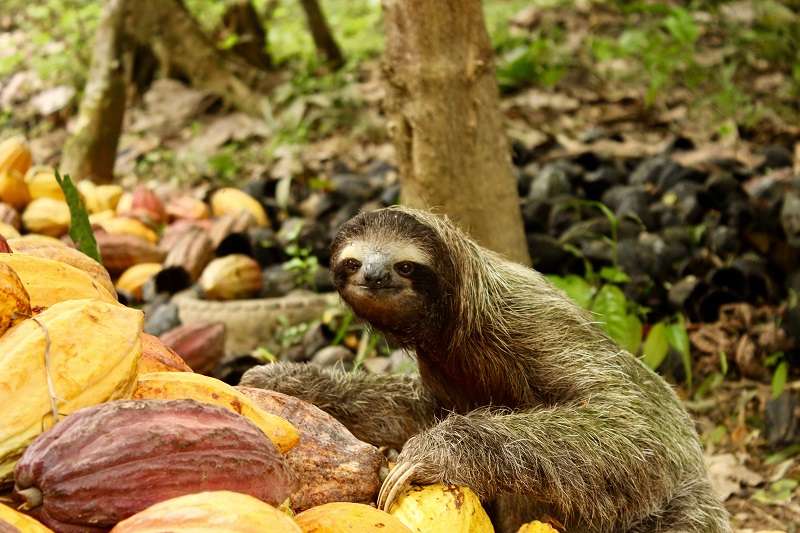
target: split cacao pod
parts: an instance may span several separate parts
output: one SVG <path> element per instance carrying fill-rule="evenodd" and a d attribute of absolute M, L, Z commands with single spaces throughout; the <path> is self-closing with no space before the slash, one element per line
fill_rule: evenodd
<path fill-rule="evenodd" d="M 227 327 L 223 322 L 190 322 L 179 326 L 161 335 L 161 340 L 178 354 L 194 372 L 204 374 L 210 372 L 224 356 Z"/>
<path fill-rule="evenodd" d="M 297 483 L 297 478 L 282 455 L 262 431 L 246 418 L 221 407 L 191 400 L 118 400 L 78 410 L 36 439 L 28 448 L 15 469 L 14 499 L 24 504 L 27 512 L 46 525 L 62 533 L 106 531 L 119 522 L 157 503 L 182 495 L 215 490 L 229 490 L 248 494 L 271 505 L 277 505 L 285 500 Z"/>
<path fill-rule="evenodd" d="M 66 263 L 43 257 L 38 257 L 24 253 L 13 253 L 9 254 L 0 254 L 0 262 L 7 264 L 15 270 L 19 276 L 29 295 L 31 307 L 49 307 L 60 301 L 94 298 L 111 304 L 120 305 L 116 298 L 115 294 L 110 293 L 104 286 L 85 272 Z"/>
<path fill-rule="evenodd" d="M 147 333 L 142 333 L 142 357 L 139 369 L 139 374 L 158 372 L 193 372 L 192 370 L 175 351 L 168 347 L 157 337 Z"/>
<path fill-rule="evenodd" d="M 303 511 L 295 517 L 295 521 L 304 533 L 341 533 L 345 531 L 352 531 L 362 533 L 411 533 L 410 529 L 397 518 L 383 511 L 377 509 L 369 505 L 349 502 L 332 502 Z"/>
<path fill-rule="evenodd" d="M 195 226 L 187 226 L 172 242 L 164 262 L 164 266 L 181 266 L 187 271 L 194 282 L 198 279 L 206 266 L 214 259 L 214 251 L 210 238 L 205 230 Z"/>
<path fill-rule="evenodd" d="M 384 455 L 375 447 L 359 440 L 343 425 L 328 414 L 315 406 L 298 398 L 270 390 L 240 386 L 235 388 L 265 411 L 288 421 L 299 431 L 300 441 L 285 456 L 300 479 L 300 484 L 290 497 L 293 510 L 300 512 L 316 506 L 335 501 L 342 501 L 367 504 L 375 500 L 381 485 L 381 472 L 385 465 Z"/>
<path fill-rule="evenodd" d="M 106 289 L 116 300 L 116 291 L 109 274 L 105 267 L 84 253 L 68 246 L 60 241 L 51 241 L 20 238 L 9 240 L 9 245 L 14 252 L 22 253 L 32 256 L 55 260 L 67 264 L 85 272 Z"/>
<path fill-rule="evenodd" d="M 14 269 L 5 263 L 0 263 L 0 336 L 16 322 L 20 320 L 15 314 L 30 315 L 31 313 L 30 298 L 22 282 Z"/>
<path fill-rule="evenodd" d="M 246 211 L 252 214 L 255 218 L 258 225 L 265 226 L 270 224 L 263 206 L 260 202 L 242 190 L 232 187 L 223 187 L 214 192 L 210 197 L 211 212 L 216 217 L 232 213 L 234 214 L 240 211 Z"/>
<path fill-rule="evenodd" d="M 208 263 L 199 278 L 199 284 L 204 294 L 207 299 L 220 300 L 245 299 L 257 296 L 263 287 L 263 279 L 260 265 L 252 258 L 243 254 L 233 254 L 217 258 Z"/>
<path fill-rule="evenodd" d="M 166 372 L 158 372 L 147 374 L 141 374 L 133 398 L 138 399 L 192 399 L 226 408 L 249 419 L 266 434 L 282 454 L 286 454 L 297 444 L 300 437 L 297 429 L 285 419 L 265 411 L 249 398 L 231 386 L 215 378 L 194 373 Z"/>
<path fill-rule="evenodd" d="M 285 513 L 272 506 L 246 494 L 228 491 L 209 491 L 177 497 L 155 504 L 119 523 L 112 529 L 110 533 L 162 533 L 166 531 L 173 533 L 198 533 L 202 531 L 212 531 L 216 533 L 250 533 L 257 532 L 280 533 L 301 533 L 299 526 Z"/>
<path fill-rule="evenodd" d="M 391 515 L 399 519 L 414 533 L 494 533 L 493 526 L 477 495 L 468 487 L 452 485 L 431 484 L 422 486 L 413 485 L 406 488 L 389 511 Z"/>
<path fill-rule="evenodd" d="M 141 336 L 144 315 L 141 311 L 96 300 L 85 299 L 56 303 L 32 319 L 23 320 L 11 327 L 0 339 L 0 410 L 0 485 L 10 481 L 14 464 L 34 438 L 55 423 L 51 401 L 55 402 L 59 415 L 65 415 L 80 408 L 111 400 L 130 397 L 135 387 L 141 351 Z M 48 370 L 53 389 L 53 399 L 48 386 Z M 46 353 L 46 340 L 49 336 L 49 348 Z"/>
<path fill-rule="evenodd" d="M 137 300 L 141 300 L 143 288 L 147 281 L 163 269 L 162 263 L 140 263 L 130 267 L 123 272 L 117 280 L 116 284 L 116 288 L 129 293 Z"/>
<path fill-rule="evenodd" d="M 32 164 L 32 153 L 25 139 L 21 137 L 15 136 L 4 140 L 0 145 L 0 172 L 11 169 L 22 176 L 28 171 Z"/>

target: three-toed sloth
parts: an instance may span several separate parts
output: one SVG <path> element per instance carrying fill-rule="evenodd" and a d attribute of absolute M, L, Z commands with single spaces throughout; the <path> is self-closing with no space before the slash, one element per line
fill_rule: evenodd
<path fill-rule="evenodd" d="M 671 387 L 639 360 L 621 348 L 594 322 L 592 317 L 533 269 L 513 263 L 483 248 L 447 220 L 423 211 L 396 207 L 358 214 L 342 226 L 331 244 L 331 270 L 337 291 L 357 315 L 389 338 L 417 354 L 418 374 L 374 374 L 338 371 L 305 364 L 269 364 L 247 371 L 241 384 L 277 390 L 312 402 L 342 422 L 359 438 L 372 444 L 403 447 L 396 466 L 383 484 L 378 504 L 387 509 L 406 484 L 442 483 L 469 486 L 482 498 L 498 533 L 512 533 L 525 522 L 550 516 L 571 532 L 712 533 L 731 531 L 727 512 L 711 488 L 692 419 Z"/>

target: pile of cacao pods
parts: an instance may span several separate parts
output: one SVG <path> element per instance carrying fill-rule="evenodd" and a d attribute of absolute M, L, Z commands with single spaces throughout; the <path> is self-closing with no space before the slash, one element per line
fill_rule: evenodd
<path fill-rule="evenodd" d="M 179 242 L 195 243 L 202 233 L 208 240 L 221 220 L 266 224 L 257 201 L 236 200 L 239 212 L 225 212 L 234 192 L 217 191 L 210 204 L 213 220 L 197 201 L 182 200 L 185 211 L 197 208 L 197 217 L 177 219 L 188 229 L 165 250 L 159 249 L 153 223 L 166 224 L 169 210 L 144 188 L 128 196 L 113 186 L 100 187 L 81 182 L 78 187 L 96 223 L 105 267 L 60 240 L 70 222 L 55 216 L 67 207 L 54 176 L 45 170 L 30 171 L 30 153 L 17 139 L 0 144 L 0 200 L 4 201 L 0 237 L 0 429 L 0 530 L 74 532 L 215 531 L 336 532 L 344 530 L 373 531 L 492 531 L 491 523 L 475 495 L 467 487 L 411 486 L 387 514 L 372 506 L 389 465 L 380 450 L 355 438 L 344 426 L 311 404 L 272 391 L 234 387 L 194 369 L 162 340 L 143 331 L 144 312 L 119 303 L 118 287 L 136 294 L 146 277 L 162 269 Z M 179 265 L 194 279 L 201 280 L 213 261 L 198 253 Z M 228 287 L 206 291 L 218 297 L 237 297 L 250 292 Z M 548 524 L 530 523 L 523 531 L 553 531 Z M 14 233 L 19 221 L 12 216 L 18 210 L 26 235 Z"/>

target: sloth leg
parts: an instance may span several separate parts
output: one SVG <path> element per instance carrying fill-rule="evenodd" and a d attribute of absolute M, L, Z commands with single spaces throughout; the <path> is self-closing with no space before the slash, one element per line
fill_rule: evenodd
<path fill-rule="evenodd" d="M 433 483 L 464 485 L 473 489 L 484 502 L 505 494 L 520 494 L 545 505 L 552 517 L 574 531 L 620 532 L 648 522 L 647 517 L 660 516 L 659 524 L 679 523 L 686 526 L 683 533 L 716 533 L 730 531 L 725 512 L 707 484 L 699 446 L 690 431 L 664 421 L 655 422 L 638 413 L 634 406 L 616 405 L 600 401 L 521 411 L 480 409 L 464 415 L 451 415 L 407 442 L 394 468 L 384 482 L 379 497 L 379 508 L 389 509 L 405 485 Z M 693 498 L 674 498 L 686 492 L 693 492 Z M 652 530 L 676 532 L 674 528 Z M 687 521 L 679 518 L 685 515 L 693 515 Z"/>
<path fill-rule="evenodd" d="M 239 385 L 268 389 L 300 398 L 315 405 L 332 416 L 344 425 L 359 439 L 377 446 L 384 445 L 399 448 L 411 437 L 434 423 L 436 404 L 433 398 L 425 392 L 417 374 L 369 374 L 365 372 L 349 372 L 321 367 L 317 365 L 296 363 L 273 363 L 249 369 L 242 377 Z"/>

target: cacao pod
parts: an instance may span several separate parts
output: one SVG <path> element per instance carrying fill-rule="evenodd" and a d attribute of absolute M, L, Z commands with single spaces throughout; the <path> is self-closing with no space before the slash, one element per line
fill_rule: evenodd
<path fill-rule="evenodd" d="M 26 515 L 6 505 L 0 504 L 0 533 L 52 533 L 54 532 L 33 518 Z"/>
<path fill-rule="evenodd" d="M 25 174 L 24 178 L 27 184 L 32 201 L 42 198 L 49 198 L 65 202 L 65 196 L 63 191 L 56 178 L 55 171 L 52 167 L 46 166 L 32 166 Z"/>
<path fill-rule="evenodd" d="M 524 524 L 518 529 L 516 533 L 560 533 L 556 529 L 549 524 L 538 521 L 534 521 Z"/>
<path fill-rule="evenodd" d="M 228 491 L 209 491 L 177 497 L 155 504 L 119 523 L 112 529 L 110 533 L 162 533 L 166 531 L 173 533 L 198 533 L 205 531 L 216 533 L 251 533 L 255 532 L 276 533 L 302 533 L 299 527 L 289 516 L 272 506 L 246 494 Z"/>
<path fill-rule="evenodd" d="M 27 255 L 49 259 L 61 262 L 83 271 L 101 285 L 116 299 L 116 291 L 109 274 L 105 267 L 84 253 L 68 246 L 60 241 L 54 241 L 20 238 L 10 240 L 9 244 L 14 252 L 22 253 Z"/>
<path fill-rule="evenodd" d="M 0 254 L 0 262 L 5 263 L 14 269 L 19 276 L 29 295 L 32 307 L 49 307 L 60 301 L 93 298 L 98 299 L 111 304 L 120 305 L 115 296 L 110 293 L 105 287 L 85 272 L 66 263 L 42 257 L 38 257 L 24 253 L 13 253 L 9 254 Z"/>
<path fill-rule="evenodd" d="M 328 414 L 311 404 L 295 397 L 268 390 L 241 386 L 235 388 L 265 411 L 288 421 L 299 431 L 300 439 L 297 445 L 286 454 L 286 458 L 300 479 L 300 486 L 290 497 L 292 507 L 296 512 L 334 501 L 342 501 L 368 504 L 375 500 L 381 485 L 381 471 L 385 466 L 384 456 L 376 447 L 356 439 L 347 428 Z"/>
<path fill-rule="evenodd" d="M 20 321 L 14 314 L 30 315 L 31 311 L 30 298 L 22 282 L 14 269 L 10 266 L 4 263 L 0 262 L 0 337 L 14 323 Z"/>
<path fill-rule="evenodd" d="M 22 213 L 21 218 L 22 224 L 28 232 L 38 233 L 53 237 L 60 237 L 67 234 L 69 228 L 71 217 L 69 208 L 65 201 L 47 197 L 41 197 L 31 201 Z"/>
<path fill-rule="evenodd" d="M 132 295 L 138 300 L 142 300 L 142 289 L 145 284 L 151 277 L 155 275 L 163 269 L 162 263 L 141 263 L 132 266 L 125 270 L 117 280 L 116 285 L 118 289 L 126 291 Z"/>
<path fill-rule="evenodd" d="M 433 484 L 422 486 L 408 486 L 388 512 L 405 524 L 412 532 L 421 533 L 494 533 L 493 526 L 477 495 L 469 487 L 450 485 Z"/>
<path fill-rule="evenodd" d="M 140 220 L 146 224 L 155 227 L 161 226 L 167 222 L 167 215 L 163 203 L 154 191 L 144 186 L 138 186 L 130 196 L 130 205 L 118 205 L 118 214 L 131 216 Z"/>
<path fill-rule="evenodd" d="M 158 248 L 158 246 L 138 236 L 122 234 L 113 234 L 98 230 L 95 235 L 104 265 L 110 274 L 119 275 L 128 268 L 136 264 L 149 262 L 154 263 L 162 263 L 167 253 Z"/>
<path fill-rule="evenodd" d="M 298 443 L 299 433 L 293 425 L 281 417 L 265 412 L 254 402 L 233 387 L 215 378 L 194 373 L 176 372 L 157 372 L 148 374 L 140 374 L 137 387 L 132 397 L 136 399 L 191 399 L 224 407 L 249 419 L 267 435 L 281 453 L 285 454 Z"/>
<path fill-rule="evenodd" d="M 252 228 L 259 227 L 256 219 L 254 215 L 247 211 L 241 211 L 234 213 L 227 213 L 215 219 L 213 224 L 209 232 L 215 250 L 225 238 L 234 233 L 246 233 Z"/>
<path fill-rule="evenodd" d="M 103 210 L 115 210 L 123 193 L 122 186 L 111 184 L 96 185 L 95 192 L 98 198 L 98 203 L 102 206 Z"/>
<path fill-rule="evenodd" d="M 182 495 L 215 490 L 229 490 L 248 494 L 272 505 L 283 502 L 297 483 L 297 478 L 280 453 L 262 431 L 246 418 L 221 407 L 191 400 L 119 400 L 89 407 L 76 411 L 34 441 L 16 465 L 13 497 L 24 504 L 27 512 L 51 528 L 63 533 L 106 531 L 117 523 L 157 503 Z"/>
<path fill-rule="evenodd" d="M 23 137 L 11 137 L 0 143 L 0 173 L 6 170 L 12 170 L 22 176 L 28 171 L 32 164 L 32 155 L 29 146 Z"/>
<path fill-rule="evenodd" d="M 214 192 L 211 196 L 210 202 L 212 214 L 217 217 L 231 213 L 235 214 L 240 211 L 246 211 L 252 214 L 255 218 L 258 225 L 268 226 L 270 224 L 263 206 L 259 201 L 243 191 L 233 187 L 223 187 Z"/>
<path fill-rule="evenodd" d="M 260 265 L 251 257 L 241 254 L 233 254 L 217 258 L 208 263 L 199 278 L 199 284 L 204 294 L 207 299 L 220 300 L 245 299 L 257 296 L 263 287 L 263 279 Z"/>
<path fill-rule="evenodd" d="M 7 224 L 18 230 L 20 229 L 20 219 L 18 211 L 11 205 L 7 203 L 0 202 L 0 222 Z"/>
<path fill-rule="evenodd" d="M 164 266 L 181 266 L 187 271 L 194 282 L 198 279 L 206 266 L 214 259 L 214 250 L 207 232 L 197 226 L 188 226 L 172 242 L 164 262 Z"/>
<path fill-rule="evenodd" d="M 333 502 L 311 508 L 295 516 L 295 521 L 304 533 L 341 533 L 345 531 L 352 531 L 362 533 L 411 533 L 411 530 L 398 519 L 387 513 L 365 504 L 346 502 Z"/>
<path fill-rule="evenodd" d="M 19 238 L 21 235 L 17 229 L 11 225 L 4 222 L 0 222 L 0 234 L 7 239 Z"/>
<path fill-rule="evenodd" d="M 152 244 L 158 243 L 158 235 L 152 228 L 139 220 L 128 216 L 116 216 L 116 217 L 105 220 L 98 223 L 99 226 L 108 233 L 115 234 L 131 235 L 140 237 Z"/>
<path fill-rule="evenodd" d="M 201 200 L 188 195 L 182 195 L 170 199 L 166 207 L 166 211 L 170 219 L 175 220 L 201 220 L 210 218 L 210 210 L 207 204 Z"/>
<path fill-rule="evenodd" d="M 178 354 L 194 372 L 204 374 L 210 372 L 223 357 L 225 353 L 226 325 L 221 322 L 191 322 L 177 327 L 161 335 L 161 340 Z"/>
<path fill-rule="evenodd" d="M 11 327 L 0 339 L 0 404 L 3 408 L 0 412 L 0 486 L 10 480 L 14 464 L 35 437 L 55 423 L 52 407 L 54 401 L 60 415 L 65 415 L 83 407 L 115 399 L 130 397 L 135 387 L 141 351 L 143 312 L 118 305 L 111 305 L 102 301 L 84 299 L 56 303 L 32 319 L 23 320 Z M 48 387 L 48 368 L 53 396 Z"/>
<path fill-rule="evenodd" d="M 139 372 L 140 375 L 153 372 L 194 372 L 175 351 L 168 347 L 157 337 L 147 333 L 142 333 L 142 358 L 140 363 Z"/>
<path fill-rule="evenodd" d="M 30 203 L 31 199 L 29 191 L 22 174 L 13 169 L 0 170 L 0 200 L 14 207 L 17 211 L 21 211 Z"/>

